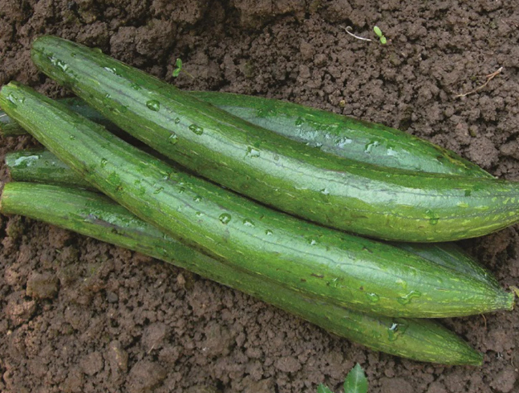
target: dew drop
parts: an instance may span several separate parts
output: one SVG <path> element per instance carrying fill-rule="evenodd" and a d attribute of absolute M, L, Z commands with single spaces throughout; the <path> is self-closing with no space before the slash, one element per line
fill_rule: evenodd
<path fill-rule="evenodd" d="M 400 304 L 405 305 L 409 304 L 414 298 L 418 298 L 422 295 L 421 292 L 413 290 L 407 294 L 397 299 Z"/>
<path fill-rule="evenodd" d="M 248 148 L 247 146 L 247 150 L 246 154 L 247 156 L 255 158 L 260 156 L 260 152 L 254 148 L 249 146 Z"/>
<path fill-rule="evenodd" d="M 202 217 L 203 215 L 203 213 L 199 211 L 198 211 L 194 214 L 198 217 Z"/>
<path fill-rule="evenodd" d="M 295 120 L 295 126 L 298 127 L 299 127 L 305 122 L 303 118 L 299 117 Z"/>
<path fill-rule="evenodd" d="M 177 118 L 175 118 L 174 122 L 175 124 L 179 124 L 181 120 L 180 119 L 178 116 Z"/>
<path fill-rule="evenodd" d="M 16 97 L 11 93 L 9 95 L 8 93 L 7 100 L 10 102 L 16 107 L 18 99 L 17 101 Z"/>
<path fill-rule="evenodd" d="M 326 188 L 324 188 L 320 190 L 320 193 L 324 195 L 329 195 L 330 193 L 330 191 Z"/>
<path fill-rule="evenodd" d="M 75 136 L 73 135 L 69 135 L 69 139 L 71 140 L 75 140 Z"/>
<path fill-rule="evenodd" d="M 379 145 L 379 142 L 375 141 L 371 141 L 365 145 L 365 153 L 371 154 L 370 153 L 372 152 L 373 148 Z"/>
<path fill-rule="evenodd" d="M 311 239 L 310 241 L 309 239 L 309 244 L 312 245 L 312 246 L 317 244 L 317 241 L 315 239 Z"/>
<path fill-rule="evenodd" d="M 377 303 L 380 299 L 380 298 L 377 294 L 373 293 L 366 293 L 366 295 L 368 299 L 371 303 Z"/>
<path fill-rule="evenodd" d="M 333 288 L 338 288 L 340 283 L 340 282 L 339 278 L 335 278 L 333 279 L 327 283 L 327 285 Z"/>
<path fill-rule="evenodd" d="M 196 195 L 193 199 L 193 201 L 198 202 L 200 202 L 202 199 L 202 197 L 198 195 Z"/>
<path fill-rule="evenodd" d="M 189 127 L 190 130 L 197 135 L 202 135 L 204 131 L 203 128 L 195 124 L 191 124 Z"/>
<path fill-rule="evenodd" d="M 160 109 L 160 102 L 156 100 L 150 100 L 146 102 L 146 104 L 147 108 L 153 111 L 159 111 Z"/>
<path fill-rule="evenodd" d="M 219 219 L 221 223 L 226 225 L 227 224 L 231 221 L 231 215 L 227 213 L 224 213 L 219 216 Z"/>
<path fill-rule="evenodd" d="M 439 218 L 432 210 L 428 209 L 425 213 L 426 213 L 427 217 L 429 220 L 429 224 L 431 225 L 435 225 L 438 223 L 439 219 Z"/>
<path fill-rule="evenodd" d="M 107 165 L 108 161 L 106 158 L 102 158 L 101 161 L 100 166 L 102 167 L 100 168 L 104 168 Z"/>
<path fill-rule="evenodd" d="M 266 235 L 269 236 L 273 235 L 273 231 L 269 229 L 268 228 L 265 232 Z"/>
<path fill-rule="evenodd" d="M 178 137 L 175 133 L 171 133 L 171 134 L 168 138 L 168 142 L 171 144 L 176 144 L 178 141 Z"/>
<path fill-rule="evenodd" d="M 403 323 L 393 322 L 389 328 L 388 329 L 388 337 L 389 341 L 396 341 L 400 336 L 404 334 L 407 329 L 407 325 Z"/>
<path fill-rule="evenodd" d="M 251 227 L 255 227 L 254 223 L 249 219 L 244 219 L 243 222 L 244 226 Z"/>

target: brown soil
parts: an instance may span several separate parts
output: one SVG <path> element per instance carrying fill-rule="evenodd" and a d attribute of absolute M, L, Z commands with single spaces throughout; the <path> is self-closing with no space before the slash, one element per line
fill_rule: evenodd
<path fill-rule="evenodd" d="M 29 45 L 35 37 L 48 32 L 95 47 L 183 88 L 228 91 L 279 98 L 390 125 L 425 138 L 463 155 L 500 178 L 519 180 L 519 45 L 519 5 L 516 1 L 488 0 L 461 1 L 285 0 L 199 0 L 170 2 L 165 0 L 124 1 L 74 0 L 0 0 L 0 85 L 14 79 L 29 84 L 54 97 L 68 94 L 36 71 L 29 58 Z M 486 356 L 482 368 L 450 367 L 423 364 L 369 351 L 237 292 L 152 259 L 20 217 L 0 217 L 0 338 L 0 392 L 250 392 L 314 392 L 321 381 L 338 392 L 346 374 L 357 361 L 366 371 L 372 393 L 518 392 L 519 338 L 519 315 L 514 312 L 444 321 Z M 519 275 L 519 238 L 516 226 L 491 236 L 461 244 L 494 272 L 504 286 L 517 284 Z M 373 38 L 371 30 L 376 23 L 390 40 L 387 45 L 356 40 L 343 30 L 350 25 L 355 33 Z M 0 139 L 0 160 L 6 152 L 36 145 L 30 137 Z M 502 67 L 503 71 L 478 92 L 456 99 L 457 94 L 470 91 L 485 83 L 485 76 Z M 177 56 L 194 79 L 184 74 L 174 80 L 171 75 Z M 0 181 L 7 181 L 4 167 L 0 167 Z"/>

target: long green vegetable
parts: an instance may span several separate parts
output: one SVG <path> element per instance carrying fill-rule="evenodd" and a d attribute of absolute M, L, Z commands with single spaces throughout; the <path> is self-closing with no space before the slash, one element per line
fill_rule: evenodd
<path fill-rule="evenodd" d="M 416 360 L 446 364 L 460 364 L 481 365 L 482 356 L 454 334 L 435 322 L 427 320 L 379 317 L 348 310 L 307 296 L 238 270 L 183 245 L 152 226 L 140 220 L 125 209 L 102 196 L 91 192 L 56 186 L 25 183 L 7 183 L 0 201 L 2 213 L 23 215 L 71 230 L 166 261 L 251 295 L 311 322 L 333 333 L 364 345 L 372 349 Z"/>
<path fill-rule="evenodd" d="M 153 148 L 195 172 L 224 186 L 279 209 L 324 225 L 386 240 L 425 242 L 448 241 L 479 236 L 501 229 L 518 221 L 519 203 L 519 184 L 491 179 L 450 176 L 383 168 L 340 158 L 288 139 L 256 126 L 195 98 L 153 77 L 84 46 L 54 37 L 44 35 L 33 43 L 32 59 L 39 68 L 57 81 L 67 86 L 117 125 Z"/>
<path fill-rule="evenodd" d="M 514 296 L 479 280 L 429 262 L 424 259 L 392 246 L 321 227 L 269 209 L 198 178 L 175 170 L 162 162 L 122 141 L 99 126 L 69 111 L 63 106 L 26 87 L 11 82 L 0 90 L 0 104 L 4 110 L 65 163 L 83 176 L 97 188 L 144 220 L 153 224 L 170 235 L 236 268 L 327 301 L 361 311 L 391 316 L 422 317 L 441 317 L 466 315 L 513 308 Z"/>
<path fill-rule="evenodd" d="M 5 157 L 6 166 L 13 181 L 36 182 L 72 186 L 78 186 L 90 189 L 94 188 L 80 176 L 74 172 L 54 155 L 47 150 L 18 151 L 7 153 Z M 457 246 L 451 243 L 393 243 L 393 245 L 420 256 L 430 261 L 482 280 L 499 287 L 498 283 L 491 273 L 484 268 Z"/>
<path fill-rule="evenodd" d="M 450 151 L 395 129 L 378 124 L 370 123 L 304 106 L 283 101 L 230 93 L 193 91 L 189 94 L 254 124 L 289 138 L 338 156 L 387 167 L 420 171 L 479 177 L 493 177 L 479 167 Z M 73 110 L 95 122 L 99 122 L 104 117 L 79 98 L 67 98 L 60 100 Z M 4 113 L 0 112 L 0 135 L 9 136 L 27 133 Z M 116 127 L 104 119 L 104 125 L 110 124 L 110 129 Z"/>

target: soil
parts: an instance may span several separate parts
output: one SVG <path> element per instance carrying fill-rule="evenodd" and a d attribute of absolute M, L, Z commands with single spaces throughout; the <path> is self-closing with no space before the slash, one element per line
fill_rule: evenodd
<path fill-rule="evenodd" d="M 70 94 L 40 74 L 30 62 L 29 47 L 34 38 L 47 32 L 93 46 L 182 88 L 235 92 L 282 99 L 393 126 L 457 152 L 502 179 L 519 180 L 519 9 L 517 1 L 489 0 L 460 1 L 286 0 L 194 0 L 187 2 L 159 0 L 28 0 L 22 1 L 0 0 L 0 85 L 16 79 L 54 97 Z M 483 367 L 447 367 L 410 361 L 375 352 L 335 336 L 250 297 L 161 262 L 51 226 L 16 216 L 0 216 L 0 376 L 0 392 L 161 392 L 210 393 L 315 392 L 320 382 L 339 392 L 347 372 L 358 362 L 366 371 L 372 393 L 404 393 L 519 392 L 519 318 L 518 311 L 442 321 L 486 355 Z M 519 283 L 519 229 L 516 225 L 496 234 L 460 243 L 495 274 L 504 287 Z M 7 152 L 38 145 L 31 137 L 0 138 L 0 159 Z M 171 75 L 179 56 L 193 79 L 183 72 L 175 80 Z M 389 40 L 385 46 L 379 43 L 371 30 L 377 24 Z M 372 42 L 355 39 L 344 31 L 348 25 L 356 35 L 372 38 Z M 4 166 L 0 166 L 0 181 L 8 180 Z M 486 76 L 501 69 L 494 79 Z"/>

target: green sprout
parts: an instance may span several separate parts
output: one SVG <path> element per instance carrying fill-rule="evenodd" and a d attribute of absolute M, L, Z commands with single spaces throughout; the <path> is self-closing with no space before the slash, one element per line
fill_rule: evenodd
<path fill-rule="evenodd" d="M 172 75 L 174 78 L 178 77 L 182 69 L 182 60 L 179 58 L 177 58 L 176 61 L 176 68 L 173 70 Z"/>
<path fill-rule="evenodd" d="M 386 38 L 383 34 L 381 30 L 378 26 L 374 26 L 374 33 L 378 36 L 381 43 L 381 44 L 385 44 L 387 43 L 387 39 Z"/>
<path fill-rule="evenodd" d="M 367 393 L 368 389 L 368 383 L 364 371 L 361 366 L 357 363 L 353 368 L 348 374 L 345 380 L 344 385 L 344 393 Z M 333 393 L 329 388 L 322 384 L 320 384 L 317 389 L 317 393 Z"/>
<path fill-rule="evenodd" d="M 177 78 L 182 71 L 193 79 L 195 77 L 188 72 L 182 69 L 182 60 L 179 58 L 177 58 L 175 63 L 176 67 L 173 71 L 172 74 L 173 77 Z"/>

